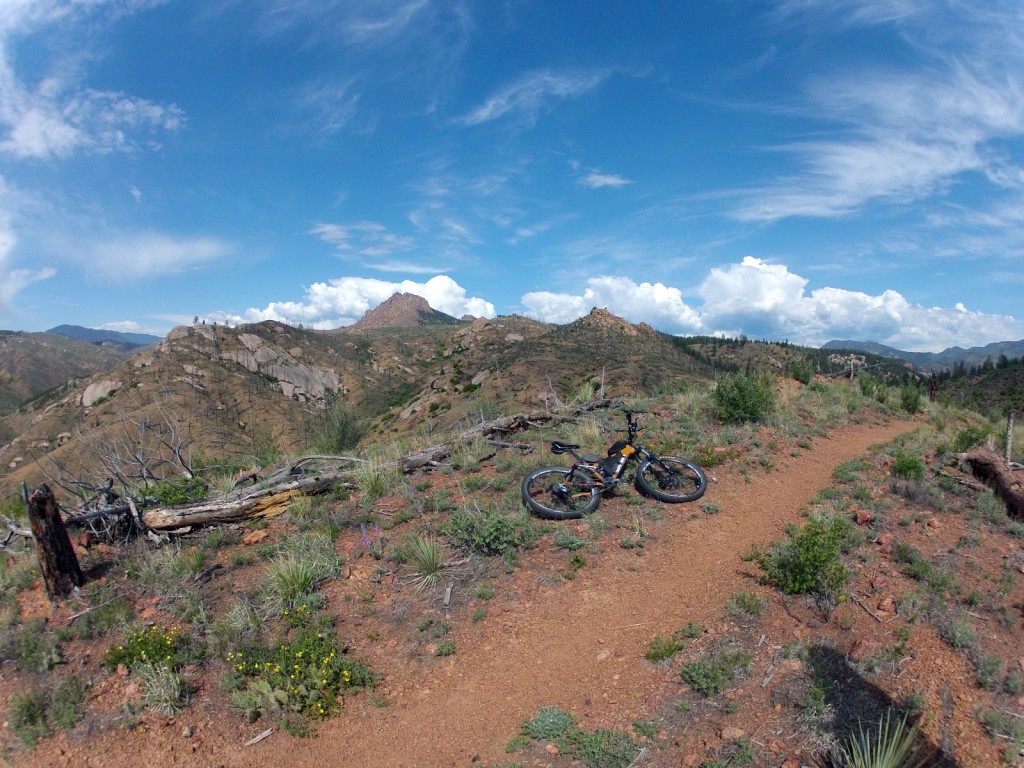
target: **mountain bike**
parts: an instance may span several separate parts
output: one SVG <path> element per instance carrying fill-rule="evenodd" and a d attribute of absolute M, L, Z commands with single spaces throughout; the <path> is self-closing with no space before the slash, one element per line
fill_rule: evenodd
<path fill-rule="evenodd" d="M 703 470 L 693 462 L 681 457 L 659 457 L 646 447 L 636 443 L 639 427 L 634 412 L 626 411 L 627 438 L 611 444 L 604 458 L 588 453 L 576 453 L 581 446 L 555 441 L 550 446 L 551 452 L 557 455 L 570 454 L 575 461 L 571 467 L 544 467 L 533 471 L 522 480 L 521 491 L 523 502 L 539 517 L 554 520 L 578 519 L 596 510 L 603 494 L 611 491 L 621 484 L 632 480 L 640 493 L 667 503 L 689 502 L 700 498 L 706 491 L 707 479 Z M 635 474 L 627 477 L 626 468 L 635 464 Z"/>

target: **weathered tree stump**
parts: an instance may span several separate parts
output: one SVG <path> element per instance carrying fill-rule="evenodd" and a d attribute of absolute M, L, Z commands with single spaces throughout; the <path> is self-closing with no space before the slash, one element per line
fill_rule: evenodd
<path fill-rule="evenodd" d="M 84 583 L 84 578 L 75 553 L 63 522 L 53 493 L 46 484 L 41 484 L 27 501 L 30 526 L 36 544 L 39 562 L 48 595 L 53 602 L 65 596 Z"/>

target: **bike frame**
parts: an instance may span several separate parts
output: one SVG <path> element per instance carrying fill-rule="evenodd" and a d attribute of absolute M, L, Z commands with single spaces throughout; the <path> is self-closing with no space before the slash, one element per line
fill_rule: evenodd
<path fill-rule="evenodd" d="M 579 455 L 574 448 L 579 447 L 562 444 L 556 444 L 563 450 L 573 456 L 576 461 L 570 468 L 567 479 L 578 479 L 593 487 L 600 489 L 602 493 L 614 488 L 623 481 L 625 472 L 630 463 L 639 465 L 641 461 L 655 463 L 663 469 L 668 470 L 661 462 L 659 458 L 643 445 L 636 445 L 639 426 L 632 412 L 627 411 L 627 439 L 617 448 L 617 453 L 623 453 L 625 460 L 620 462 L 614 471 L 608 474 L 602 473 L 602 463 L 610 457 L 603 458 L 595 456 L 591 459 L 585 455 Z"/>

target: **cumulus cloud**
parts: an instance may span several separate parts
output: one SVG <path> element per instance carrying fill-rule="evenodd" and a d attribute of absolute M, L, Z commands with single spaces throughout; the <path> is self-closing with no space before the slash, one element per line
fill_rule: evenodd
<path fill-rule="evenodd" d="M 422 283 L 406 280 L 399 282 L 357 277 L 346 277 L 315 283 L 307 288 L 303 301 L 272 302 L 262 309 L 250 308 L 240 315 L 223 312 L 212 313 L 208 319 L 235 324 L 274 320 L 292 325 L 302 325 L 318 329 L 330 329 L 352 324 L 361 318 L 366 311 L 375 307 L 396 293 L 410 293 L 422 297 L 435 309 L 458 318 L 467 314 L 480 317 L 494 317 L 496 312 L 493 304 L 481 298 L 466 296 L 466 290 L 447 275 L 438 275 Z"/>
<path fill-rule="evenodd" d="M 913 304 L 898 292 L 887 289 L 876 295 L 826 286 L 807 293 L 808 279 L 790 272 L 785 265 L 768 263 L 753 257 L 746 257 L 741 263 L 712 269 L 698 291 L 703 301 L 702 316 L 705 326 L 715 328 L 742 328 L 747 335 L 756 338 L 787 339 L 816 347 L 832 339 L 871 340 L 909 351 L 938 351 L 952 345 L 971 346 L 1018 337 L 1022 332 L 1021 323 L 1011 317 L 971 312 L 960 304 L 951 309 L 927 308 Z"/>
<path fill-rule="evenodd" d="M 685 303 L 680 289 L 659 283 L 637 283 L 626 277 L 590 277 L 581 293 L 529 292 L 521 298 L 527 316 L 547 322 L 563 324 L 587 314 L 594 307 L 602 307 L 633 322 L 646 322 L 660 330 L 675 334 L 740 335 L 793 342 L 816 347 L 832 339 L 872 340 L 908 351 L 938 351 L 953 345 L 968 347 L 1024 336 L 1024 325 L 1014 317 L 970 311 L 961 302 L 950 308 L 916 306 L 895 290 L 884 290 L 878 296 L 829 286 L 807 292 L 809 280 L 789 271 L 788 267 L 748 256 L 739 263 L 711 269 L 699 288 L 700 307 Z"/>
<path fill-rule="evenodd" d="M 645 322 L 659 329 L 675 333 L 700 333 L 702 327 L 698 313 L 686 304 L 679 289 L 659 283 L 637 283 L 628 277 L 618 276 L 589 277 L 582 295 L 541 291 L 526 293 L 521 300 L 528 316 L 548 322 L 565 323 L 581 317 L 595 307 L 607 307 L 610 311 L 634 322 Z"/>

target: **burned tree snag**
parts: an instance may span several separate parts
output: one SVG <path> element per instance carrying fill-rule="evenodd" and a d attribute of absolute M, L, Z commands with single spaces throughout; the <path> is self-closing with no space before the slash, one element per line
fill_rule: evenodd
<path fill-rule="evenodd" d="M 41 484 L 28 500 L 28 511 L 31 530 L 36 543 L 38 558 L 48 595 L 53 602 L 71 593 L 74 588 L 82 586 L 84 579 L 75 553 L 61 517 L 54 495 L 46 484 Z"/>

